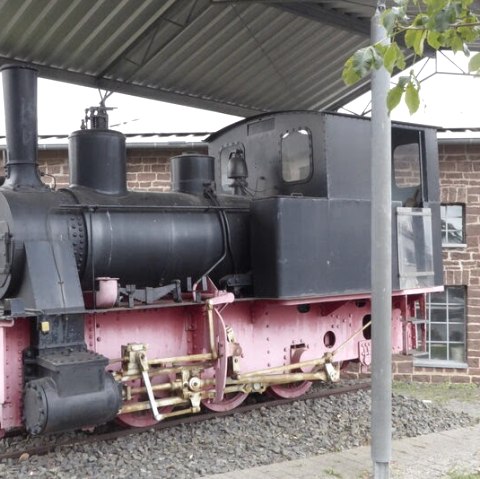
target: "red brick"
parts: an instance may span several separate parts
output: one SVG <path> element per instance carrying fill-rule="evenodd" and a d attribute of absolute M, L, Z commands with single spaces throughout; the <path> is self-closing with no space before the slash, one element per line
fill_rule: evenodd
<path fill-rule="evenodd" d="M 451 377 L 451 382 L 454 383 L 471 383 L 471 379 L 469 376 L 465 375 L 461 376 L 455 376 Z"/>
<path fill-rule="evenodd" d="M 155 173 L 154 175 L 154 179 L 162 181 L 166 181 L 170 182 L 171 180 L 170 175 L 167 173 Z"/>
<path fill-rule="evenodd" d="M 427 375 L 413 374 L 412 378 L 414 381 L 423 382 L 431 382 L 432 377 L 430 376 L 432 375 Z"/>
<path fill-rule="evenodd" d="M 138 173 L 137 176 L 138 181 L 141 182 L 150 182 L 156 179 L 156 174 L 152 173 Z"/>
<path fill-rule="evenodd" d="M 467 261 L 471 259 L 471 253 L 466 251 L 457 251 L 451 250 L 449 251 L 448 252 L 448 260 L 453 261 L 460 261 L 464 260 Z"/>
<path fill-rule="evenodd" d="M 143 172 L 144 170 L 144 165 L 142 164 L 127 164 L 127 172 L 130 173 L 134 173 Z"/>
<path fill-rule="evenodd" d="M 432 374 L 431 378 L 431 382 L 434 383 L 438 384 L 443 383 L 441 384 L 450 382 L 450 377 L 446 375 L 434 374 Z"/>
<path fill-rule="evenodd" d="M 471 162 L 466 161 L 462 162 L 463 161 L 457 161 L 456 164 L 456 171 L 461 172 L 467 172 L 471 173 L 472 171 L 472 166 Z"/>
<path fill-rule="evenodd" d="M 412 371 L 412 362 L 402 362 L 400 363 L 396 363 L 396 372 L 399 373 L 411 373 Z"/>
<path fill-rule="evenodd" d="M 469 304 L 468 313 L 471 315 L 477 316 L 480 315 L 480 307 L 478 306 L 470 306 Z"/>
<path fill-rule="evenodd" d="M 467 150 L 466 145 L 467 144 L 455 143 L 453 144 L 448 144 L 444 145 L 444 154 L 447 155 L 465 155 Z"/>
<path fill-rule="evenodd" d="M 154 172 L 159 172 L 164 173 L 168 171 L 169 169 L 165 163 L 157 163 L 159 164 L 155 164 L 151 165 L 151 171 Z"/>
<path fill-rule="evenodd" d="M 471 368 L 479 368 L 480 364 L 480 362 L 478 358 L 468 358 L 467 361 L 468 367 Z"/>

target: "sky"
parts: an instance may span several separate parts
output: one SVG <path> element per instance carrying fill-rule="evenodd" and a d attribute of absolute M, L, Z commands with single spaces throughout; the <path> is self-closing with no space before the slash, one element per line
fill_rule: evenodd
<path fill-rule="evenodd" d="M 152 100 L 117 93 L 113 93 L 107 100 L 106 105 L 115 109 L 109 112 L 110 128 L 128 133 L 213 132 L 236 121 L 241 118 L 234 116 Z M 38 135 L 65 135 L 79 129 L 87 107 L 99 105 L 100 95 L 97 89 L 39 78 L 37 95 L 38 107 Z M 5 128 L 3 108 L 3 93 L 0 93 L 0 136 L 5 134 Z M 4 91 L 0 76 L 0 92 Z"/>
<path fill-rule="evenodd" d="M 392 111 L 391 116 L 393 120 L 404 121 L 447 128 L 469 128 L 480 127 L 480 78 L 468 74 L 468 58 L 459 53 L 445 52 L 447 53 L 438 53 L 435 59 L 421 60 L 414 68 L 422 81 L 420 91 L 421 104 L 419 109 L 413 116 L 409 113 L 407 107 L 403 104 Z M 353 112 L 359 114 L 370 107 L 370 96 L 369 92 L 351 103 L 342 111 L 347 112 Z M 397 80 L 398 75 L 392 79 Z"/>
<path fill-rule="evenodd" d="M 423 80 L 420 93 L 421 97 L 421 105 L 417 113 L 411 116 L 405 106 L 397 108 L 392 112 L 392 119 L 447 128 L 457 127 L 468 128 L 480 126 L 480 78 L 460 74 L 467 71 L 467 60 L 462 54 L 437 54 L 437 60 L 423 60 L 415 66 Z M 240 119 L 238 117 L 121 94 L 114 93 L 107 99 L 107 106 L 116 108 L 110 112 L 110 128 L 127 133 L 214 132 Z M 38 131 L 40 135 L 66 135 L 79 128 L 86 108 L 99 105 L 100 96 L 97 89 L 84 87 L 40 78 L 38 85 Z M 347 106 L 343 111 L 359 114 L 370 108 L 370 94 L 367 93 Z M 0 136 L 5 134 L 3 107 L 3 95 L 0 93 Z"/>

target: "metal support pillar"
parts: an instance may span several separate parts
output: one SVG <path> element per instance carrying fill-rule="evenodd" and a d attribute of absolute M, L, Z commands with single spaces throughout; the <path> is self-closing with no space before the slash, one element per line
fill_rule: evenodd
<path fill-rule="evenodd" d="M 372 328 L 372 411 L 371 416 L 372 443 L 371 450 L 375 479 L 388 479 L 390 475 L 392 425 L 391 408 L 392 404 L 391 395 L 392 391 L 391 370 L 392 358 L 391 335 L 392 253 L 392 213 L 391 190 L 392 167 L 391 162 L 391 123 L 388 112 L 386 100 L 390 85 L 390 75 L 383 67 L 372 73 L 372 131 L 371 148 L 372 152 L 371 167 L 372 202 L 371 219 L 372 223 L 371 234 Z M 372 45 L 379 41 L 387 42 L 387 34 L 380 21 L 381 9 L 380 4 L 372 20 Z"/>

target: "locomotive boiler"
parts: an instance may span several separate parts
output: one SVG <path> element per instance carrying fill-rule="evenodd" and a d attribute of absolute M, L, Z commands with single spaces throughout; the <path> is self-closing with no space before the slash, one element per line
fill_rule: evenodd
<path fill-rule="evenodd" d="M 92 109 L 84 127 L 69 137 L 70 187 L 55 191 L 43 184 L 37 168 L 36 99 L 36 71 L 16 66 L 3 68 L 7 142 L 4 185 L 0 188 L 0 431 L 23 426 L 32 434 L 92 427 L 116 418 L 129 426 L 147 426 L 168 417 L 197 412 L 203 407 L 218 411 L 235 408 L 251 393 L 271 392 L 283 398 L 305 394 L 314 380 L 337 381 L 341 362 L 356 360 L 368 367 L 370 359 L 370 121 L 329 113 L 299 111 L 260 115 L 228 127 L 209 137 L 209 154 L 183 154 L 171 159 L 172 191 L 165 193 L 127 191 L 125 136 L 108 128 L 105 108 Z M 439 223 L 438 162 L 434 129 L 397 123 L 392 129 L 394 240 L 392 318 L 394 352 L 409 353 L 425 340 L 414 319 L 424 307 L 424 295 L 442 286 Z"/>

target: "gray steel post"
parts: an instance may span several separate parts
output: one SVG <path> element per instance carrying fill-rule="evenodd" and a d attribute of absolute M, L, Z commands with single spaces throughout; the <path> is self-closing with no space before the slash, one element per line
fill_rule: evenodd
<path fill-rule="evenodd" d="M 389 479 L 390 473 L 392 424 L 391 411 L 392 402 L 391 397 L 392 388 L 391 375 L 392 352 L 391 344 L 392 242 L 392 229 L 391 225 L 392 215 L 391 188 L 392 169 L 391 164 L 391 123 L 388 112 L 386 100 L 390 84 L 390 74 L 383 68 L 374 71 L 372 75 L 372 136 L 371 140 L 372 154 L 371 168 L 372 202 L 371 219 L 372 223 L 371 234 L 372 328 L 372 411 L 371 416 L 372 444 L 371 449 L 375 479 Z M 387 34 L 380 21 L 380 9 L 378 7 L 371 24 L 371 36 L 373 44 L 380 41 L 387 42 Z"/>

